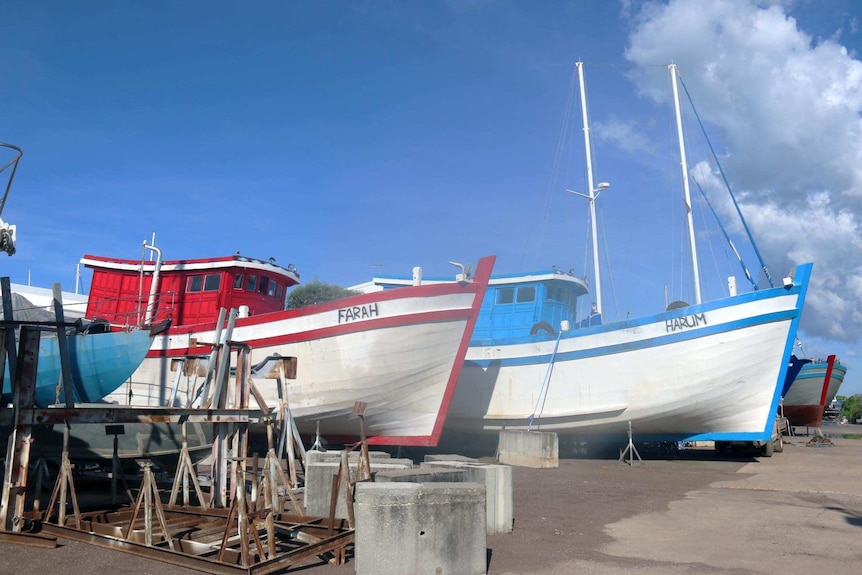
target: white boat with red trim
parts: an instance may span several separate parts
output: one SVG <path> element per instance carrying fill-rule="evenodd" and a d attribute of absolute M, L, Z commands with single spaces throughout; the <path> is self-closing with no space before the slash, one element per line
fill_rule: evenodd
<path fill-rule="evenodd" d="M 297 357 L 297 378 L 286 385 L 286 398 L 274 382 L 255 382 L 270 408 L 285 398 L 300 431 L 334 437 L 357 437 L 360 425 L 352 414 L 356 401 L 365 403 L 364 428 L 371 444 L 400 445 L 437 445 L 495 259 L 491 256 L 480 259 L 472 277 L 462 272 L 456 281 L 447 284 L 419 285 L 396 291 L 361 295 L 297 309 L 284 310 L 287 289 L 300 282 L 296 269 L 238 255 L 205 259 L 161 261 L 160 251 L 144 245 L 158 254 L 154 261 L 118 259 L 87 255 L 80 262 L 93 271 L 86 317 L 106 319 L 114 325 L 171 317 L 171 328 L 156 339 L 149 353 L 128 384 L 105 399 L 124 405 L 189 405 L 202 381 L 211 345 L 218 339 L 220 311 L 237 308 L 240 316 L 231 327 L 231 339 L 251 346 L 251 362 L 263 375 L 271 358 Z"/>

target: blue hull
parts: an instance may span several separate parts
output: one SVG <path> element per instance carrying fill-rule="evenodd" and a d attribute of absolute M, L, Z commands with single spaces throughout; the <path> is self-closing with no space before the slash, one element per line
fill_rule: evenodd
<path fill-rule="evenodd" d="M 153 337 L 148 329 L 131 331 L 81 334 L 67 336 L 71 375 L 76 396 L 74 401 L 88 403 L 97 402 L 120 387 L 140 365 L 150 348 Z M 41 407 L 66 402 L 61 383 L 61 365 L 57 338 L 44 336 L 40 339 L 35 404 Z M 3 394 L 6 401 L 11 395 L 11 380 L 7 364 L 4 375 Z"/>

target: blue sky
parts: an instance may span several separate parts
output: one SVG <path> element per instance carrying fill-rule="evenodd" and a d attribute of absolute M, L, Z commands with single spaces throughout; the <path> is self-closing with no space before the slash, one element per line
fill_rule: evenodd
<path fill-rule="evenodd" d="M 18 226 L 18 254 L 0 257 L 0 272 L 18 283 L 74 289 L 76 262 L 85 254 L 138 258 L 141 242 L 153 235 L 168 260 L 241 253 L 297 265 L 302 279 L 354 286 L 376 273 L 406 274 L 417 264 L 429 275 L 450 274 L 449 260 L 469 262 L 494 253 L 500 274 L 558 267 L 591 276 L 586 202 L 564 190 L 587 191 L 575 61 L 585 62 L 595 179 L 612 183 L 599 199 L 605 317 L 637 316 L 663 309 L 667 298 L 692 300 L 681 220 L 681 186 L 667 64 L 676 62 L 772 275 L 779 281 L 796 263 L 815 262 L 800 338 L 806 357 L 835 353 L 850 368 L 842 393 L 862 393 L 862 169 L 862 69 L 859 21 L 862 11 L 852 0 L 761 2 L 742 0 L 647 2 L 578 1 L 320 2 L 36 2 L 7 5 L 0 28 L 2 55 L 0 138 L 25 150 L 2 220 Z M 762 287 L 766 284 L 718 179 L 693 116 L 687 111 L 688 161 Z M 742 274 L 693 187 L 705 300 L 722 296 L 729 273 L 747 290 Z"/>

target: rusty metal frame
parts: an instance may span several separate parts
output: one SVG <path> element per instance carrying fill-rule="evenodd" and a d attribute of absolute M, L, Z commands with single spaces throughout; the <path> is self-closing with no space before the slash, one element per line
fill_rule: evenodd
<path fill-rule="evenodd" d="M 42 532 L 53 535 L 209 573 L 229 575 L 263 575 L 306 565 L 313 556 L 340 563 L 344 561 L 347 547 L 354 543 L 354 531 L 346 526 L 345 520 L 331 521 L 327 518 L 302 516 L 289 514 L 264 514 L 256 512 L 246 512 L 248 521 L 262 548 L 275 551 L 262 553 L 257 545 L 249 546 L 248 564 L 243 565 L 243 541 L 247 546 L 248 541 L 231 521 L 236 518 L 236 513 L 228 509 L 192 509 L 165 505 L 163 510 L 167 528 L 172 534 L 171 541 L 175 550 L 171 551 L 166 540 L 148 547 L 144 542 L 146 528 L 138 521 L 131 529 L 132 509 L 83 513 L 81 530 L 69 525 L 42 524 Z"/>
<path fill-rule="evenodd" d="M 179 423 L 183 421 L 210 423 L 246 423 L 255 422 L 269 414 L 257 409 L 228 408 L 222 409 L 147 407 L 97 406 L 93 404 L 78 405 L 74 408 L 54 407 L 33 407 L 19 406 L 19 423 L 26 425 L 70 423 Z M 9 425 L 13 423 L 12 410 L 3 408 L 0 412 L 0 424 Z"/>
<path fill-rule="evenodd" d="M 355 541 L 353 525 L 341 519 L 303 516 L 301 507 L 294 496 L 295 470 L 286 476 L 273 449 L 271 428 L 268 432 L 268 449 L 262 474 L 255 455 L 251 476 L 252 492 L 250 501 L 247 494 L 248 476 L 245 432 L 248 422 L 264 420 L 271 426 L 273 410 L 264 403 L 251 380 L 248 345 L 228 340 L 218 348 L 222 353 L 215 389 L 205 408 L 128 408 L 73 404 L 71 399 L 63 406 L 48 408 L 32 407 L 40 328 L 36 326 L 21 326 L 21 351 L 16 351 L 12 325 L 7 322 L 0 326 L 0 380 L 6 357 L 15 360 L 12 365 L 14 398 L 12 409 L 0 409 L 0 424 L 10 424 L 21 436 L 13 435 L 8 444 L 9 460 L 0 497 L 0 540 L 28 541 L 41 546 L 55 546 L 57 536 L 209 573 L 261 575 L 307 565 L 315 556 L 334 564 L 345 563 L 348 549 Z M 230 502 L 230 508 L 189 508 L 188 479 L 193 482 L 198 499 L 205 502 L 184 442 L 175 484 L 167 506 L 163 504 L 148 460 L 138 460 L 145 475 L 132 507 L 85 513 L 79 511 L 68 455 L 68 426 L 72 423 L 152 423 L 190 421 L 210 422 L 227 430 L 237 424 L 236 451 L 231 459 L 234 496 L 224 498 Z M 31 512 L 24 512 L 31 424 L 65 423 L 63 465 L 47 509 L 40 512 L 37 499 Z M 229 388 L 229 367 L 232 348 L 237 352 L 236 382 Z M 0 278 L 4 310 L 11 308 L 8 278 Z M 282 375 L 295 374 L 295 358 L 286 358 L 288 365 L 281 365 Z M 278 492 L 283 488 L 297 514 L 283 512 L 286 502 Z M 25 535 L 20 529 L 38 524 L 42 530 L 35 536 Z M 73 517 L 66 516 L 67 490 L 71 496 Z M 183 506 L 175 506 L 180 483 L 183 487 Z M 254 395 L 260 409 L 249 409 L 250 394 Z M 57 503 L 57 524 L 49 523 Z M 344 496 L 352 500 L 352 490 L 344 486 Z M 57 309 L 57 327 L 62 323 L 62 311 Z M 227 453 L 220 453 L 222 464 L 227 463 Z M 55 300 L 60 292 L 56 285 Z"/>

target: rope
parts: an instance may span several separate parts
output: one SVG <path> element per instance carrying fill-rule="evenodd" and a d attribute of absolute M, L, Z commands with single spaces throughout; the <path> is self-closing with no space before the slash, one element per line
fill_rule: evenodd
<path fill-rule="evenodd" d="M 534 418 L 534 417 L 539 409 L 540 402 L 542 407 L 540 414 L 543 413 L 544 406 L 543 393 L 545 393 L 545 398 L 546 400 L 546 395 L 545 391 L 549 381 L 553 365 L 563 331 L 561 329 L 558 334 L 554 349 L 549 362 L 541 389 L 537 398 L 537 401 L 533 411 L 528 420 L 528 424 L 527 431 L 531 430 Z"/>

